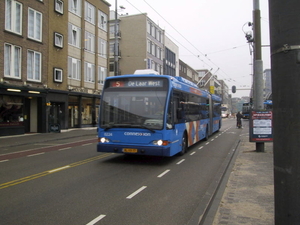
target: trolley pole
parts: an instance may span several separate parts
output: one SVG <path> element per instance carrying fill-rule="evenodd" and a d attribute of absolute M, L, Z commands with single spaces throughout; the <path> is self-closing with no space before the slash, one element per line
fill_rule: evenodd
<path fill-rule="evenodd" d="M 259 111 L 263 110 L 264 109 L 263 104 L 264 100 L 263 99 L 263 66 L 261 46 L 261 28 L 260 15 L 259 0 L 253 0 L 253 7 L 254 5 L 253 14 L 254 38 L 254 74 L 253 79 L 254 95 L 253 103 L 254 101 L 254 110 Z M 264 152 L 264 142 L 256 142 L 256 151 L 259 152 Z"/>
<path fill-rule="evenodd" d="M 300 21 L 300 16 L 299 12 L 300 4 L 300 0 L 291 0 L 287 1 L 277 0 L 269 0 L 269 7 L 270 35 L 271 57 L 272 81 L 273 119 L 274 137 L 273 145 L 274 149 L 274 173 L 275 207 L 275 225 L 291 225 L 300 224 L 300 197 L 299 193 L 300 187 L 300 153 L 299 149 L 300 143 L 299 133 L 300 129 L 300 121 L 299 116 L 300 106 L 299 102 L 300 96 L 300 29 L 299 25 Z"/>

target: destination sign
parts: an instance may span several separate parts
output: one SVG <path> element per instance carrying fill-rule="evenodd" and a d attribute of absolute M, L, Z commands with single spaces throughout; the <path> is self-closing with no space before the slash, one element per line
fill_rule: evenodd
<path fill-rule="evenodd" d="M 135 88 L 142 87 L 163 87 L 163 80 L 118 80 L 120 81 L 116 80 L 117 81 L 113 80 L 115 81 L 110 81 L 110 87 L 131 87 Z"/>

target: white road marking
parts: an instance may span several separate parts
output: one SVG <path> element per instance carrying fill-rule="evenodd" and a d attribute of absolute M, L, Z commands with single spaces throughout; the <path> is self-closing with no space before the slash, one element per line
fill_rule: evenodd
<path fill-rule="evenodd" d="M 193 155 L 197 152 L 193 152 L 189 155 Z"/>
<path fill-rule="evenodd" d="M 1 161 L 0 162 L 0 163 L 10 161 L 8 160 L 3 160 Z"/>
<path fill-rule="evenodd" d="M 40 155 L 45 154 L 45 152 L 41 152 L 43 153 L 39 153 L 26 156 L 28 157 L 31 157 Z"/>
<path fill-rule="evenodd" d="M 106 215 L 101 214 L 101 215 L 96 218 L 87 224 L 85 225 L 93 225 L 105 217 Z"/>
<path fill-rule="evenodd" d="M 202 149 L 204 147 L 202 146 L 197 149 Z"/>
<path fill-rule="evenodd" d="M 206 145 L 207 145 L 211 142 L 207 142 Z"/>
<path fill-rule="evenodd" d="M 177 166 L 178 165 L 185 161 L 185 159 L 180 160 L 182 161 L 177 162 Z"/>
<path fill-rule="evenodd" d="M 148 187 L 146 186 L 142 186 L 142 187 L 138 189 L 138 190 L 134 192 L 130 195 L 127 197 L 125 198 L 127 199 L 131 199 L 142 191 L 146 188 Z"/>
<path fill-rule="evenodd" d="M 167 170 L 165 171 L 156 177 L 161 178 L 162 177 L 170 171 L 171 170 Z"/>
<path fill-rule="evenodd" d="M 52 173 L 55 172 L 69 168 L 70 168 L 69 164 L 68 166 L 61 167 L 50 171 L 48 171 L 48 173 Z"/>
<path fill-rule="evenodd" d="M 67 148 L 62 148 L 57 151 L 60 151 L 67 150 L 71 148 L 72 147 L 65 147 Z"/>

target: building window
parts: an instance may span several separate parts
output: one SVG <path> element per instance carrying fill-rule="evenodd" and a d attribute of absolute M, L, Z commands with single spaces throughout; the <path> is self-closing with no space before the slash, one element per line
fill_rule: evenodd
<path fill-rule="evenodd" d="M 54 75 L 53 73 L 54 77 L 54 82 L 58 82 L 62 83 L 63 79 L 63 70 L 58 68 L 54 68 Z"/>
<path fill-rule="evenodd" d="M 89 51 L 93 53 L 95 52 L 95 35 L 91 33 L 86 31 L 85 34 L 85 50 Z"/>
<path fill-rule="evenodd" d="M 98 53 L 99 51 L 99 56 L 106 58 L 107 58 L 107 43 L 104 39 L 98 38 L 99 45 L 98 43 L 99 48 Z"/>
<path fill-rule="evenodd" d="M 93 24 L 95 24 L 95 7 L 91 4 L 87 2 L 85 2 L 85 20 Z"/>
<path fill-rule="evenodd" d="M 21 47 L 9 44 L 5 44 L 4 53 L 4 76 L 14 78 L 21 78 Z"/>
<path fill-rule="evenodd" d="M 149 21 L 147 21 L 147 33 L 150 34 L 151 32 L 151 22 Z"/>
<path fill-rule="evenodd" d="M 28 14 L 28 37 L 30 38 L 38 41 L 42 41 L 42 14 L 39 12 L 30 8 L 29 7 Z"/>
<path fill-rule="evenodd" d="M 69 0 L 69 11 L 79 16 L 80 18 L 81 16 L 81 0 Z"/>
<path fill-rule="evenodd" d="M 69 78 L 77 80 L 81 80 L 81 61 L 78 59 L 70 57 L 68 57 L 68 78 Z"/>
<path fill-rule="evenodd" d="M 0 126 L 3 127 L 10 127 L 23 125 L 24 120 L 23 109 L 23 98 L 19 96 L 5 95 L 0 95 L 0 100 L 1 104 L 0 109 Z"/>
<path fill-rule="evenodd" d="M 90 82 L 94 83 L 95 79 L 95 65 L 87 62 L 85 62 L 85 69 L 84 67 L 85 72 L 84 70 L 85 76 L 85 80 L 86 82 Z"/>
<path fill-rule="evenodd" d="M 27 79 L 33 81 L 41 81 L 41 64 L 42 56 L 40 52 L 37 52 L 32 50 L 28 50 L 27 57 Z"/>
<path fill-rule="evenodd" d="M 99 84 L 103 85 L 104 83 L 105 78 L 106 80 L 107 74 L 107 68 L 106 68 L 99 66 L 98 69 L 98 84 Z"/>
<path fill-rule="evenodd" d="M 12 32 L 19 34 L 22 34 L 22 4 L 14 0 L 6 0 L 5 13 L 5 29 Z"/>
<path fill-rule="evenodd" d="M 98 27 L 103 30 L 106 31 L 107 31 L 107 15 L 101 11 L 99 9 L 98 14 L 99 19 L 98 23 Z"/>
<path fill-rule="evenodd" d="M 68 28 L 68 42 L 69 44 L 74 46 L 80 48 L 81 44 L 80 41 L 81 43 L 81 29 L 78 27 L 74 25 L 69 23 Z"/>
<path fill-rule="evenodd" d="M 63 48 L 63 35 L 58 33 L 54 33 L 54 44 L 56 47 Z"/>
<path fill-rule="evenodd" d="M 61 0 L 55 0 L 55 11 L 61 14 L 63 14 L 63 8 L 64 4 L 63 6 L 63 1 Z"/>

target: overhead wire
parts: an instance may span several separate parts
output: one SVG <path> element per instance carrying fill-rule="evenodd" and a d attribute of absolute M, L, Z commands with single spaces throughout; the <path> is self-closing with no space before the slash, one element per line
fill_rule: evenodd
<path fill-rule="evenodd" d="M 186 41 L 196 50 L 201 54 L 196 54 L 194 53 L 183 44 L 177 40 L 173 37 L 169 37 L 171 38 L 184 48 L 199 60 L 206 64 L 210 69 L 211 65 L 200 58 L 200 55 L 201 55 L 213 65 L 218 68 L 217 69 L 216 72 L 219 71 L 220 71 L 228 77 L 228 78 L 225 77 L 220 74 L 224 79 L 224 80 L 228 79 L 232 81 L 234 81 L 227 73 L 214 62 L 209 58 L 208 59 L 208 54 L 205 54 L 201 51 L 192 43 L 183 35 L 171 24 L 153 7 L 145 0 L 143 1 L 157 14 L 173 29 Z M 136 7 L 128 0 L 125 0 L 138 11 L 143 14 L 146 14 L 142 12 Z M 227 50 L 221 50 L 217 52 L 225 51 Z M 240 47 L 244 47 L 245 45 L 241 46 L 237 46 Z M 234 47 L 230 49 L 234 49 L 236 47 Z M 168 34 L 166 31 L 164 32 Z M 213 53 L 218 53 L 216 52 L 215 52 Z M 214 54 L 212 53 L 211 53 L 209 54 Z"/>

